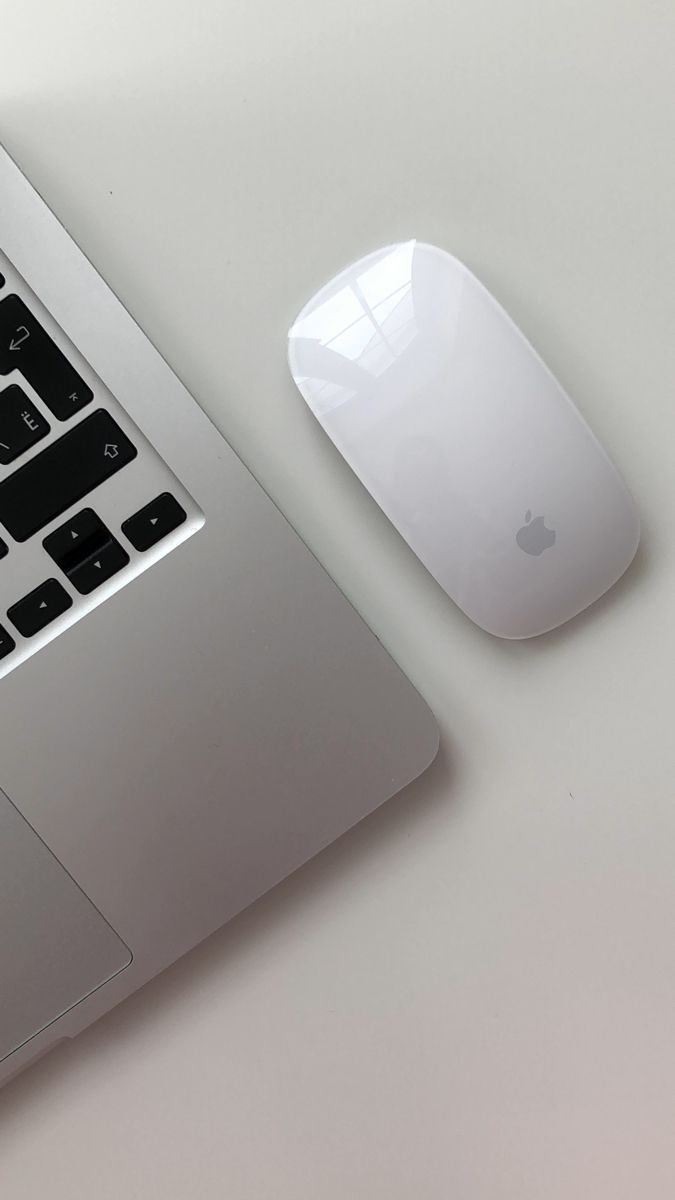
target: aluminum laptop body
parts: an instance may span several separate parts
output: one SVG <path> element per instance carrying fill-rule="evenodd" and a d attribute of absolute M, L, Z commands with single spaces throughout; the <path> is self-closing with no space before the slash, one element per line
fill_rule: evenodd
<path fill-rule="evenodd" d="M 416 777 L 435 756 L 438 734 L 427 706 L 4 151 L 0 154 L 0 1084 L 65 1037 L 72 1037 Z"/>

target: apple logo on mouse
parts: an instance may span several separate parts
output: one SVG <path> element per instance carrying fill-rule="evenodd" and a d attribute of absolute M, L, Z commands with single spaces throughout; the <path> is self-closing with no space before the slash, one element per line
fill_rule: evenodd
<path fill-rule="evenodd" d="M 526 553 L 533 556 L 539 556 L 547 549 L 553 546 L 556 540 L 556 532 L 546 527 L 544 516 L 538 516 L 532 519 L 532 513 L 529 509 L 525 515 L 525 524 L 517 531 L 516 538 L 518 546 Z"/>

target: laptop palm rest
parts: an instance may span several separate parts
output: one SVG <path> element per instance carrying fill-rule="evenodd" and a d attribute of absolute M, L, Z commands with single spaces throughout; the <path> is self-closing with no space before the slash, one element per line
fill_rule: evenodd
<path fill-rule="evenodd" d="M 0 1061 L 127 966 L 132 959 L 128 949 L 9 800 L 0 791 Z"/>

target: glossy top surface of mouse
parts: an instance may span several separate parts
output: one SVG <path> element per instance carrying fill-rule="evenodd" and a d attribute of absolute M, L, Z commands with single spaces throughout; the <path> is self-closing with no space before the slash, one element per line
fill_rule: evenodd
<path fill-rule="evenodd" d="M 319 291 L 300 313 L 289 333 L 289 361 L 293 377 L 307 403 L 353 470 L 440 585 L 477 625 L 502 638 L 524 638 L 548 631 L 574 616 L 604 593 L 629 566 L 639 542 L 639 517 L 620 475 L 566 393 L 504 310 L 462 263 L 441 249 L 415 240 L 381 249 L 349 267 Z"/>

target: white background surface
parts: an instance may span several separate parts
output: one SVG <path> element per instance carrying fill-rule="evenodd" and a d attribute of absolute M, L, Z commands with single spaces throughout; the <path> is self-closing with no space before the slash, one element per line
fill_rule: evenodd
<path fill-rule="evenodd" d="M 0 1193 L 9 1199 L 230 1198 L 234 1200 L 580 1200 L 671 1200 L 675 1189 L 675 814 L 673 736 L 675 592 L 673 114 L 674 9 L 661 0 L 284 0 L 151 0 L 6 0 L 0 7 L 0 138 L 428 699 L 443 726 L 443 755 L 427 777 L 92 1030 L 20 1078 L 0 1096 Z M 464 259 L 516 318 L 583 410 L 635 493 L 644 521 L 644 546 L 629 576 L 602 603 L 561 631 L 530 643 L 502 644 L 471 626 L 434 585 L 336 455 L 295 394 L 285 366 L 285 328 L 323 279 L 374 247 L 412 235 L 440 243 Z"/>

